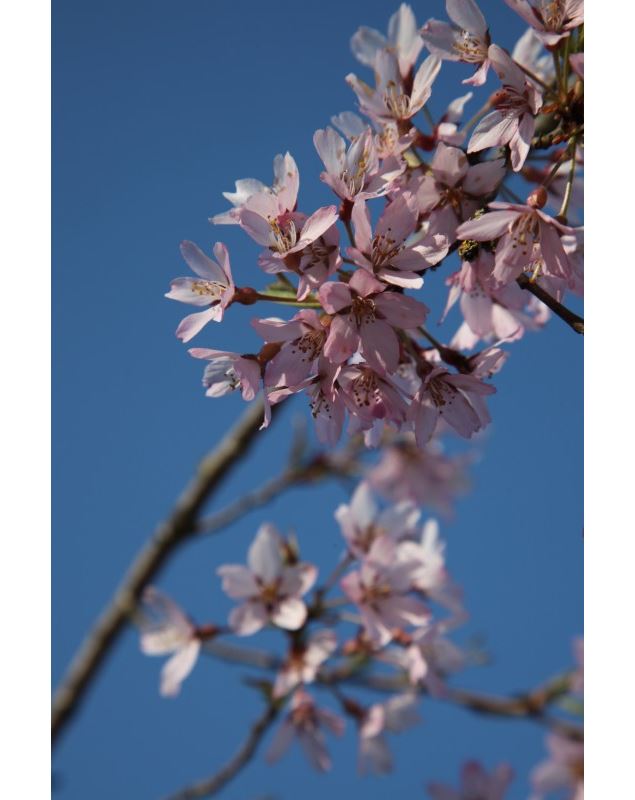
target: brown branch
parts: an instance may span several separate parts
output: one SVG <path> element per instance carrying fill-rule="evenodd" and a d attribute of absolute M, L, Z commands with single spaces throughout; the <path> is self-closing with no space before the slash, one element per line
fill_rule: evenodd
<path fill-rule="evenodd" d="M 190 800 L 194 798 L 209 797 L 214 795 L 230 782 L 251 759 L 254 755 L 262 738 L 277 716 L 278 710 L 274 705 L 268 705 L 264 712 L 251 728 L 247 737 L 235 755 L 214 775 L 197 783 L 184 788 L 169 797 L 165 800 Z"/>
<path fill-rule="evenodd" d="M 584 319 L 567 308 L 559 302 L 535 282 L 531 281 L 526 275 L 521 275 L 517 280 L 518 285 L 532 294 L 547 306 L 577 333 L 584 334 Z"/>
<path fill-rule="evenodd" d="M 255 439 L 263 419 L 264 403 L 260 400 L 253 403 L 217 446 L 199 465 L 197 473 L 180 497 L 168 519 L 160 525 L 132 563 L 120 586 L 75 655 L 54 696 L 52 707 L 52 742 L 77 710 L 84 695 L 122 631 L 126 622 L 135 609 L 142 590 L 157 574 L 173 551 L 195 533 L 198 515 L 204 505 L 231 469 L 248 450 Z"/>

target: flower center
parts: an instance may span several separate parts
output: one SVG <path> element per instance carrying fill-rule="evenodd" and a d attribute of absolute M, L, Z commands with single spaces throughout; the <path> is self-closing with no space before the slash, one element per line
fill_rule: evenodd
<path fill-rule="evenodd" d="M 409 96 L 404 94 L 394 81 L 389 81 L 384 94 L 384 102 L 393 117 L 400 119 L 407 118 L 411 105 L 411 100 Z"/>
<path fill-rule="evenodd" d="M 472 63 L 482 63 L 487 57 L 487 47 L 481 38 L 465 30 L 458 32 L 453 44 L 453 48 L 463 62 Z"/>
<path fill-rule="evenodd" d="M 350 314 L 358 326 L 365 322 L 370 323 L 375 320 L 375 302 L 371 299 L 357 296 L 353 298 L 351 307 Z"/>
<path fill-rule="evenodd" d="M 316 359 L 321 352 L 326 338 L 326 332 L 323 328 L 322 330 L 312 330 L 306 333 L 293 343 L 291 350 L 292 354 L 300 353 L 300 360 L 308 364 Z"/>
<path fill-rule="evenodd" d="M 354 172 L 350 172 L 345 168 L 339 176 L 346 186 L 351 196 L 355 196 L 363 189 L 367 172 L 369 168 L 369 161 L 370 151 L 366 147 L 357 162 Z"/>
<path fill-rule="evenodd" d="M 215 281 L 205 280 L 201 280 L 197 281 L 194 281 L 191 285 L 192 292 L 200 296 L 209 296 L 214 301 L 219 301 L 228 287 L 227 286 Z"/>
<path fill-rule="evenodd" d="M 565 18 L 565 5 L 563 0 L 541 0 L 539 6 L 536 10 L 541 18 L 545 28 L 550 31 L 557 32 L 561 31 Z"/>
<path fill-rule="evenodd" d="M 506 116 L 517 115 L 528 108 L 527 100 L 524 94 L 519 93 L 517 90 L 510 86 L 505 86 L 493 94 L 491 102 L 493 106 L 500 112 Z"/>
<path fill-rule="evenodd" d="M 368 407 L 374 404 L 379 404 L 381 401 L 381 395 L 378 383 L 377 377 L 372 370 L 362 369 L 358 377 L 354 379 L 351 386 L 351 390 L 355 404 L 359 407 Z"/>
<path fill-rule="evenodd" d="M 400 253 L 403 248 L 403 242 L 399 245 L 391 235 L 391 228 L 388 228 L 385 234 L 375 234 L 371 243 L 371 260 L 375 268 L 379 268 L 386 265 Z"/>
<path fill-rule="evenodd" d="M 274 243 L 271 248 L 280 253 L 286 253 L 296 245 L 298 238 L 298 232 L 295 223 L 292 219 L 285 220 L 281 217 L 275 219 L 269 216 L 268 220 L 274 239 Z"/>
<path fill-rule="evenodd" d="M 539 217 L 534 213 L 530 212 L 521 215 L 512 223 L 510 233 L 513 241 L 512 248 L 514 249 L 521 248 L 522 255 L 529 255 L 533 248 L 534 244 L 538 243 L 540 239 L 540 234 Z"/>

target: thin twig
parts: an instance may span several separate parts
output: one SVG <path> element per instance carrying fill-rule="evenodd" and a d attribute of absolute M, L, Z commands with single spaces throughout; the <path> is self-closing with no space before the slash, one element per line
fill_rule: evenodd
<path fill-rule="evenodd" d="M 52 742 L 77 710 L 86 692 L 124 628 L 126 622 L 136 608 L 141 591 L 156 575 L 174 550 L 195 532 L 197 519 L 201 509 L 230 470 L 249 449 L 256 437 L 263 418 L 264 403 L 260 400 L 251 405 L 218 445 L 201 463 L 196 474 L 179 499 L 167 520 L 162 523 L 132 563 L 121 584 L 78 650 L 54 695 L 52 707 Z"/>
<path fill-rule="evenodd" d="M 536 283 L 531 281 L 525 274 L 516 279 L 521 288 L 530 292 L 548 307 L 577 333 L 584 334 L 584 319 L 567 308 L 563 305 Z"/>
<path fill-rule="evenodd" d="M 265 733 L 275 720 L 278 714 L 277 706 L 269 704 L 264 712 L 252 726 L 247 737 L 235 755 L 217 772 L 212 776 L 182 789 L 169 797 L 165 800 L 191 800 L 195 798 L 210 797 L 216 794 L 223 788 L 245 767 L 255 754 L 258 747 Z"/>

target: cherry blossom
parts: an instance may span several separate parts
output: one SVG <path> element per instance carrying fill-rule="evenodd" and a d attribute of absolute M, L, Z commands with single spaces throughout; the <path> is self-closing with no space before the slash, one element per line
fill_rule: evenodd
<path fill-rule="evenodd" d="M 358 607 L 366 633 L 372 642 L 379 646 L 385 645 L 392 639 L 394 630 L 410 625 L 422 625 L 429 619 L 430 613 L 427 607 L 420 601 L 410 595 L 413 585 L 414 575 L 419 567 L 418 561 L 398 560 L 397 555 L 397 545 L 391 537 L 384 535 L 375 540 L 358 570 L 348 573 L 340 583 L 345 593 Z"/>
<path fill-rule="evenodd" d="M 514 63 L 506 52 L 496 45 L 490 45 L 488 52 L 490 61 L 503 85 L 490 101 L 494 109 L 481 120 L 473 131 L 468 147 L 468 153 L 476 152 L 487 148 L 510 145 L 512 169 L 519 172 L 527 157 L 535 128 L 535 116 L 542 105 L 542 97 L 534 84 L 529 82 L 520 68 Z"/>
<path fill-rule="evenodd" d="M 364 269 L 355 271 L 348 284 L 341 282 L 328 282 L 319 289 L 319 297 L 323 307 L 332 317 L 328 330 L 328 336 L 323 353 L 332 363 L 341 364 L 359 350 L 369 364 L 380 372 L 394 372 L 398 364 L 399 348 L 398 330 L 415 328 L 424 322 L 428 309 L 419 301 L 398 293 L 386 291 L 386 285 L 375 279 Z"/>
<path fill-rule="evenodd" d="M 331 768 L 331 760 L 327 750 L 323 730 L 326 729 L 337 736 L 342 736 L 344 729 L 344 721 L 330 710 L 317 707 L 310 695 L 299 688 L 294 694 L 291 701 L 289 713 L 279 728 L 273 740 L 267 753 L 267 760 L 272 763 L 280 759 L 284 754 L 294 738 L 298 740 L 310 763 L 317 771 L 325 772 Z"/>
<path fill-rule="evenodd" d="M 545 740 L 549 754 L 548 760 L 542 762 L 532 771 L 531 778 L 533 790 L 531 800 L 541 800 L 546 795 L 555 791 L 569 790 L 565 796 L 570 800 L 583 800 L 584 750 L 583 743 L 569 739 L 558 733 L 550 733 Z"/>
<path fill-rule="evenodd" d="M 570 35 L 571 30 L 583 24 L 584 20 L 584 0 L 530 0 L 505 0 L 508 6 L 514 10 L 530 25 L 534 28 L 538 37 L 548 46 L 555 46 L 562 38 Z"/>
<path fill-rule="evenodd" d="M 333 653 L 337 647 L 337 641 L 335 633 L 329 630 L 321 630 L 314 633 L 306 644 L 294 644 L 288 656 L 281 669 L 277 674 L 272 693 L 274 698 L 284 697 L 301 684 L 308 684 L 314 681 L 319 668 Z"/>
<path fill-rule="evenodd" d="M 218 568 L 217 573 L 221 576 L 224 590 L 230 598 L 244 601 L 231 612 L 229 620 L 232 629 L 241 636 L 254 634 L 269 623 L 288 630 L 298 630 L 306 621 L 307 609 L 302 597 L 313 585 L 317 577 L 317 568 L 307 563 L 291 563 L 285 556 L 285 541 L 275 527 L 264 523 L 260 528 L 248 552 L 247 565 L 225 565 Z"/>
<path fill-rule="evenodd" d="M 488 47 L 491 43 L 487 24 L 480 10 L 474 0 L 446 0 L 446 11 L 454 25 L 432 19 L 428 20 L 421 30 L 421 36 L 428 50 L 442 59 L 465 62 L 477 66 L 477 70 L 471 78 L 465 79 L 462 83 L 480 86 L 485 83 L 489 67 Z"/>
<path fill-rule="evenodd" d="M 233 353 L 204 348 L 191 348 L 188 352 L 195 358 L 203 359 L 209 362 L 204 371 L 203 382 L 208 397 L 220 397 L 239 388 L 245 401 L 253 400 L 260 387 L 261 379 L 261 368 L 256 356 L 245 356 Z"/>
<path fill-rule="evenodd" d="M 164 665 L 161 672 L 160 694 L 164 696 L 176 696 L 179 692 L 182 683 L 194 668 L 200 652 L 201 640 L 194 625 L 179 607 L 169 598 L 153 587 L 147 587 L 143 595 L 143 608 L 150 616 L 142 616 L 140 624 L 141 628 L 140 646 L 143 653 L 147 655 L 173 655 Z"/>
<path fill-rule="evenodd" d="M 423 42 L 418 32 L 416 20 L 413 11 L 409 5 L 402 3 L 397 11 L 391 17 L 389 21 L 387 38 L 377 30 L 364 26 L 360 27 L 351 40 L 351 48 L 354 55 L 362 64 L 374 68 L 377 55 L 383 50 L 388 50 L 394 54 L 398 62 L 401 74 L 405 78 L 413 67 L 423 46 Z"/>
<path fill-rule="evenodd" d="M 165 296 L 171 299 L 197 306 L 210 306 L 207 310 L 190 315 L 184 318 L 179 325 L 176 332 L 177 337 L 184 342 L 190 341 L 209 321 L 221 322 L 226 308 L 233 299 L 235 291 L 227 247 L 218 241 L 214 246 L 215 261 L 206 256 L 194 243 L 186 241 L 181 244 L 180 249 L 184 259 L 199 279 L 195 279 L 188 277 L 178 278 L 172 281 L 170 291 Z"/>
<path fill-rule="evenodd" d="M 361 775 L 371 772 L 377 774 L 384 774 L 392 770 L 393 763 L 391 754 L 385 737 L 385 733 L 399 733 L 416 725 L 421 720 L 417 711 L 418 698 L 411 694 L 402 694 L 391 698 L 385 702 L 372 705 L 361 718 L 359 724 L 359 745 L 358 768 Z"/>
<path fill-rule="evenodd" d="M 335 516 L 350 551 L 358 557 L 363 557 L 370 549 L 375 540 L 379 537 L 386 535 L 398 540 L 414 533 L 421 513 L 412 502 L 403 502 L 385 509 L 380 509 L 367 482 L 362 481 L 353 494 L 349 504 L 342 504 L 336 509 Z"/>

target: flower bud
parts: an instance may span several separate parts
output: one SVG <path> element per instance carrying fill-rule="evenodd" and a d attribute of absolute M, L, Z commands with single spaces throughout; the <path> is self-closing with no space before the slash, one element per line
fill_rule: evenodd
<path fill-rule="evenodd" d="M 535 209 L 540 209 L 544 207 L 548 199 L 547 192 L 544 186 L 538 186 L 531 192 L 526 201 L 528 206 Z"/>

